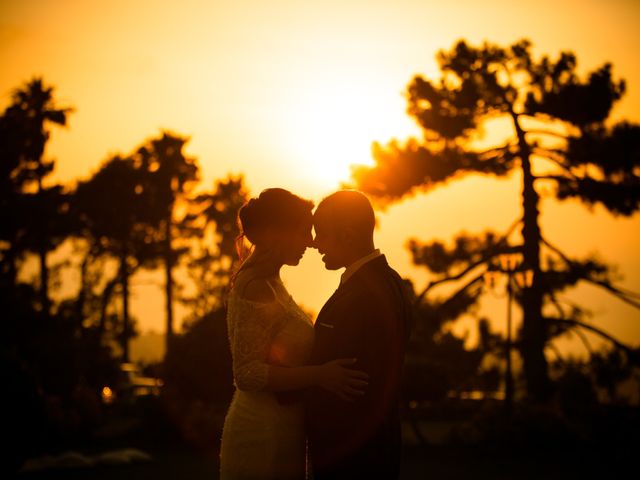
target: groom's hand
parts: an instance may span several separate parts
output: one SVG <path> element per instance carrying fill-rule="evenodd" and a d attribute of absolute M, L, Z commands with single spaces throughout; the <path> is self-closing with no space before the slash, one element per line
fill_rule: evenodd
<path fill-rule="evenodd" d="M 318 367 L 318 372 L 316 377 L 318 386 L 336 394 L 340 398 L 346 401 L 351 402 L 363 394 L 368 383 L 369 377 L 367 373 L 349 367 L 356 363 L 357 359 L 339 359 L 325 363 Z"/>

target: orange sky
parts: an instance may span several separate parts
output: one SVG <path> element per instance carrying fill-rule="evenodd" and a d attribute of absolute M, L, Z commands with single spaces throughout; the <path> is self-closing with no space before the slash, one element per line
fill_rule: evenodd
<path fill-rule="evenodd" d="M 554 55 L 565 48 L 576 52 L 582 72 L 612 61 L 615 75 L 627 79 L 628 92 L 613 117 L 640 120 L 640 67 L 636 46 L 640 44 L 640 3 L 631 0 L 505 1 L 498 0 L 442 2 L 402 0 L 245 1 L 125 1 L 94 2 L 67 0 L 0 1 L 0 107 L 8 103 L 11 90 L 37 74 L 56 87 L 58 104 L 74 106 L 68 129 L 54 131 L 47 153 L 58 160 L 54 180 L 68 182 L 89 176 L 111 152 L 128 152 L 164 127 L 192 137 L 187 151 L 198 158 L 206 184 L 228 172 L 243 172 L 253 193 L 270 186 L 281 186 L 317 201 L 336 187 L 352 162 L 368 162 L 371 142 L 407 137 L 417 131 L 405 113 L 404 88 L 414 74 L 437 75 L 434 53 L 463 37 L 473 43 L 487 40 L 506 45 L 526 36 L 534 42 L 534 53 Z M 458 231 L 479 232 L 487 228 L 503 230 L 519 215 L 518 179 L 500 181 L 469 177 L 381 212 L 377 242 L 400 272 L 422 286 L 428 277 L 412 268 L 404 245 L 408 237 L 448 239 Z M 626 288 L 640 292 L 640 224 L 638 215 L 630 219 L 613 218 L 598 208 L 591 212 L 576 203 L 557 204 L 550 198 L 543 203 L 542 228 L 549 239 L 577 256 L 597 251 L 601 257 L 618 265 Z M 627 341 L 640 344 L 640 313 L 592 287 L 581 287 L 566 295 L 594 309 L 593 321 Z M 284 270 L 284 277 L 295 298 L 316 312 L 338 283 L 338 273 L 324 271 L 316 252 L 308 251 L 299 268 Z M 143 329 L 162 328 L 164 303 L 157 287 L 145 285 L 144 274 L 134 287 L 133 310 Z M 504 318 L 504 298 L 488 298 L 484 307 L 498 319 Z M 461 322 L 458 329 L 469 329 L 473 324 Z"/>

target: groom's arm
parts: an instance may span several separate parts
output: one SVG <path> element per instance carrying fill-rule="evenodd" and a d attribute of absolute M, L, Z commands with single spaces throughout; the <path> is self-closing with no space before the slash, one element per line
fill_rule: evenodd
<path fill-rule="evenodd" d="M 359 362 L 354 367 L 365 371 L 370 377 L 368 386 L 363 396 L 357 401 L 361 417 L 359 421 L 366 429 L 373 430 L 385 421 L 390 410 L 394 407 L 397 400 L 404 353 L 404 327 L 393 298 L 382 286 L 379 291 L 367 292 L 352 313 L 354 324 L 352 343 L 355 347 L 354 353 Z"/>

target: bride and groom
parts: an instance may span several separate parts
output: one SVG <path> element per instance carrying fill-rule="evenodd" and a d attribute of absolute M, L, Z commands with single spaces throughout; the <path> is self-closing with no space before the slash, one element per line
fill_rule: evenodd
<path fill-rule="evenodd" d="M 236 390 L 225 420 L 222 437 L 220 479 L 396 479 L 399 472 L 401 442 L 398 403 L 400 381 L 411 308 L 402 280 L 373 245 L 375 218 L 370 201 L 362 193 L 351 190 L 339 191 L 323 199 L 313 213 L 313 202 L 299 197 L 284 189 L 272 188 L 246 203 L 238 213 L 242 243 L 245 237 L 253 246 L 234 276 L 229 294 L 227 320 Z M 314 324 L 295 302 L 280 279 L 279 273 L 282 265 L 297 265 L 309 246 L 318 249 L 327 270 L 345 269 L 338 288 L 322 308 Z"/>

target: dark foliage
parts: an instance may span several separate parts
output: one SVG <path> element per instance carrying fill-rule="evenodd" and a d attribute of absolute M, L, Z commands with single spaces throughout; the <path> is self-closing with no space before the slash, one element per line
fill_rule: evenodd
<path fill-rule="evenodd" d="M 234 389 L 226 323 L 226 309 L 217 309 L 192 324 L 185 333 L 175 336 L 170 349 L 163 363 L 163 375 L 165 383 L 162 394 L 165 405 L 173 421 L 187 441 L 198 447 L 207 449 L 214 448 L 220 437 L 224 417 Z"/>

